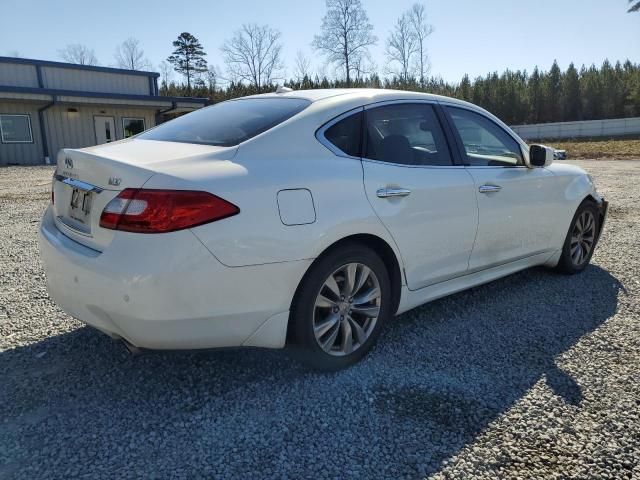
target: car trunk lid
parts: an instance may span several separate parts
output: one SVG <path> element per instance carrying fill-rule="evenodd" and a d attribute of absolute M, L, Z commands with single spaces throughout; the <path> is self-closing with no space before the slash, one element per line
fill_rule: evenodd
<path fill-rule="evenodd" d="M 125 188 L 140 188 L 156 173 L 165 169 L 177 166 L 186 159 L 198 158 L 208 161 L 218 161 L 232 158 L 236 149 L 211 146 L 134 139 L 82 149 L 64 149 L 58 154 L 57 165 L 53 180 L 53 211 L 57 227 L 67 236 L 90 248 L 101 251 L 108 246 L 114 235 L 113 231 L 99 227 L 100 217 L 105 206 Z"/>

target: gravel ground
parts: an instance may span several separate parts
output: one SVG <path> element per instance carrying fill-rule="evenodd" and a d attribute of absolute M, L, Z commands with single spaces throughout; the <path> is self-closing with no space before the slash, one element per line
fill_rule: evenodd
<path fill-rule="evenodd" d="M 640 209 L 640 161 L 575 161 L 589 171 L 612 204 L 607 228 L 592 265 L 580 276 L 567 277 L 537 268 L 432 303 L 402 315 L 386 327 L 378 346 L 361 364 L 333 375 L 311 372 L 281 352 L 253 350 L 150 354 L 131 358 L 120 344 L 68 317 L 49 300 L 37 250 L 36 231 L 49 194 L 50 168 L 2 168 L 0 177 L 0 478 L 359 478 L 640 478 Z"/>

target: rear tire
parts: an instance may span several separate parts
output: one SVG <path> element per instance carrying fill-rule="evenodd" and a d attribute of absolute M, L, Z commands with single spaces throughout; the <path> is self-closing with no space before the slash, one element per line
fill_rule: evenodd
<path fill-rule="evenodd" d="M 563 247 L 561 256 L 556 269 L 561 272 L 567 274 L 575 274 L 584 270 L 589 263 L 593 255 L 600 226 L 599 221 L 599 214 L 596 204 L 586 199 L 578 208 L 571 222 Z"/>
<path fill-rule="evenodd" d="M 361 359 L 372 347 L 379 336 L 382 325 L 392 315 L 391 308 L 392 302 L 389 275 L 381 258 L 371 249 L 359 243 L 350 243 L 328 252 L 314 262 L 298 287 L 291 309 L 290 334 L 294 354 L 302 361 L 319 370 L 332 371 L 348 367 Z"/>

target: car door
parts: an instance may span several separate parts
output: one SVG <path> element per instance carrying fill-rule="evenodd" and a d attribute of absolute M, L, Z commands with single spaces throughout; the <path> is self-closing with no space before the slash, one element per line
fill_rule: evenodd
<path fill-rule="evenodd" d="M 552 173 L 545 168 L 527 168 L 524 163 L 522 146 L 513 135 L 491 118 L 478 111 L 460 107 L 444 106 L 445 111 L 449 120 L 468 171 L 473 178 L 479 211 L 479 226 L 469 265 L 470 271 L 487 268 L 550 250 L 552 224 L 549 220 L 554 215 L 555 195 L 553 190 Z"/>
<path fill-rule="evenodd" d="M 363 134 L 363 152 L 362 159 L 364 184 L 367 196 L 375 212 L 393 237 L 402 255 L 407 283 L 410 289 L 417 289 L 464 274 L 467 270 L 477 226 L 478 216 L 473 179 L 462 165 L 453 165 L 453 157 L 436 108 L 428 102 L 393 102 L 382 105 L 372 105 L 365 108 Z"/>

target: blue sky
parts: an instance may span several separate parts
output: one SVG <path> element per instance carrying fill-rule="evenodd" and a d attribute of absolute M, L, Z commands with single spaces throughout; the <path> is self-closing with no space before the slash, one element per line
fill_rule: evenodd
<path fill-rule="evenodd" d="M 325 0 L 222 0 L 154 1 L 112 0 L 105 2 L 86 0 L 5 0 L 0 31 L 0 56 L 17 51 L 22 57 L 59 60 L 58 50 L 70 43 L 82 43 L 94 49 L 101 65 L 113 66 L 113 51 L 118 43 L 130 36 L 138 38 L 154 67 L 171 53 L 171 43 L 180 32 L 188 31 L 198 37 L 208 53 L 208 63 L 223 66 L 218 47 L 243 23 L 266 23 L 282 31 L 285 59 L 292 75 L 294 55 L 301 48 L 318 66 L 322 61 L 311 49 L 310 42 L 319 30 L 325 7 Z M 465 72 L 473 76 L 506 69 L 531 69 L 537 64 L 547 70 L 555 58 L 563 69 L 573 60 L 577 65 L 599 63 L 606 59 L 640 61 L 640 14 L 626 14 L 627 0 L 538 0 L 526 1 L 504 0 L 426 0 L 425 5 L 435 32 L 429 39 L 432 73 L 450 81 L 458 81 Z M 413 4 L 415 0 L 362 0 L 380 42 L 371 52 L 380 67 L 384 65 L 384 41 L 399 14 Z"/>

